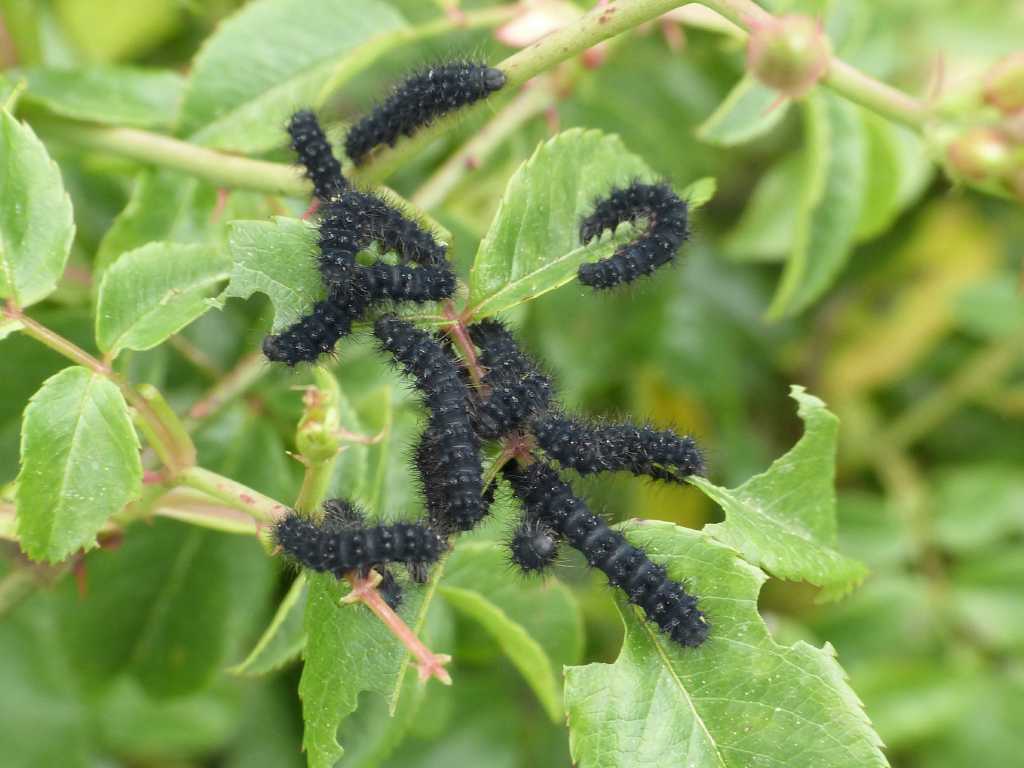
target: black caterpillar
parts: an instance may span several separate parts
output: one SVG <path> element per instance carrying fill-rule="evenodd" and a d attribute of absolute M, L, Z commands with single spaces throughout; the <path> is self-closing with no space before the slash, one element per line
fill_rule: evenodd
<path fill-rule="evenodd" d="M 636 475 L 646 475 L 656 479 L 674 482 L 684 482 L 690 476 L 704 474 L 704 462 L 701 452 L 692 437 L 679 435 L 671 430 L 656 430 L 647 425 L 639 426 L 628 423 L 595 424 L 572 419 L 556 414 L 547 414 L 534 422 L 533 432 L 538 444 L 548 456 L 555 459 L 564 467 L 573 469 L 582 474 L 624 470 Z"/>
<path fill-rule="evenodd" d="M 401 135 L 411 136 L 419 129 L 428 125 L 441 116 L 482 99 L 504 86 L 507 78 L 502 71 L 484 64 L 470 61 L 454 61 L 431 67 L 415 73 L 394 87 L 393 92 L 350 128 L 346 138 L 346 154 L 356 164 L 362 163 L 373 148 L 383 144 L 393 146 Z"/>
<path fill-rule="evenodd" d="M 392 317 L 383 317 L 375 323 L 374 332 L 383 350 L 391 354 L 407 375 L 412 377 L 431 416 L 418 452 L 417 463 L 427 494 L 432 523 L 449 532 L 469 530 L 483 518 L 489 505 L 484 503 L 479 441 L 473 430 L 467 406 L 469 396 L 461 370 L 442 342 L 408 322 Z"/>
<path fill-rule="evenodd" d="M 307 568 L 340 574 L 375 569 L 383 576 L 379 589 L 393 603 L 402 593 L 388 565 L 403 564 L 418 582 L 446 549 L 445 537 L 472 529 L 489 513 L 498 482 L 482 486 L 481 441 L 503 439 L 509 457 L 501 471 L 522 506 L 522 515 L 508 543 L 510 560 L 525 574 L 539 573 L 554 563 L 563 540 L 578 551 L 672 640 L 687 647 L 701 644 L 710 628 L 695 599 L 661 567 L 586 507 L 543 456 L 582 474 L 620 470 L 678 483 L 704 470 L 702 455 L 692 438 L 670 431 L 623 423 L 597 424 L 569 418 L 554 408 L 552 382 L 520 348 L 512 334 L 499 321 L 483 320 L 466 329 L 479 352 L 480 387 L 472 386 L 469 372 L 446 339 L 389 315 L 373 324 L 378 343 L 413 380 L 430 415 L 413 456 L 427 511 L 426 523 L 368 527 L 354 508 L 338 499 L 328 503 L 323 525 L 290 514 L 275 527 L 275 539 L 284 551 Z M 351 188 L 312 112 L 296 113 L 289 126 L 293 146 L 321 201 L 318 267 L 329 296 L 291 327 L 263 341 L 266 357 L 293 365 L 327 354 L 371 308 L 382 302 L 429 301 L 451 297 L 457 284 L 444 246 L 416 222 L 379 196 Z M 606 259 L 579 267 L 579 281 L 599 289 L 629 282 L 671 261 L 688 236 L 688 209 L 667 184 L 634 183 L 601 199 L 579 227 L 584 244 L 624 222 L 647 222 L 642 234 Z M 391 144 L 449 111 L 483 98 L 504 84 L 504 73 L 478 64 L 456 62 L 413 75 L 348 133 L 345 152 L 358 164 L 378 144 Z M 356 255 L 372 245 L 399 256 L 399 264 L 358 264 Z"/>
<path fill-rule="evenodd" d="M 302 110 L 293 116 L 288 127 L 298 159 L 313 182 L 315 194 L 324 201 L 319 227 L 318 267 L 329 296 L 315 305 L 311 312 L 280 332 L 264 338 L 263 351 L 269 360 L 291 366 L 314 361 L 333 350 L 339 340 L 351 333 L 353 323 L 362 318 L 373 305 L 382 301 L 403 302 L 436 301 L 451 297 L 456 288 L 456 278 L 446 257 L 446 246 L 440 243 L 427 231 L 381 197 L 352 188 L 346 180 L 314 113 Z M 368 266 L 356 264 L 357 254 L 375 242 L 383 252 L 395 252 L 402 263 L 390 264 L 378 261 Z"/>
<path fill-rule="evenodd" d="M 343 499 L 333 499 L 323 503 L 324 519 L 319 524 L 292 511 L 274 525 L 273 539 L 283 552 L 302 566 L 318 572 L 329 572 L 339 579 L 351 571 L 366 576 L 373 567 L 382 572 L 382 589 L 391 604 L 397 604 L 401 593 L 392 573 L 386 568 L 390 564 L 403 564 L 414 581 L 421 583 L 426 580 L 431 565 L 448 549 L 444 537 L 425 524 L 400 522 L 389 525 L 367 526 L 360 510 Z"/>
<path fill-rule="evenodd" d="M 648 618 L 675 642 L 692 647 L 700 645 L 707 637 L 709 625 L 703 614 L 697 607 L 697 599 L 687 593 L 683 585 L 669 578 L 664 568 L 652 562 L 643 551 L 629 543 L 622 534 L 610 528 L 582 502 L 560 478 L 554 469 L 540 462 L 536 462 L 524 468 L 507 464 L 505 474 L 530 517 L 547 524 L 585 557 L 589 565 L 604 572 L 610 584 L 622 591 L 630 602 L 642 608 Z"/>
<path fill-rule="evenodd" d="M 486 320 L 468 327 L 471 338 L 481 351 L 480 360 L 487 370 L 482 382 L 490 388 L 489 398 L 476 400 L 473 409 L 474 425 L 481 438 L 494 439 L 519 427 L 531 417 L 547 408 L 551 397 L 551 383 L 548 377 L 539 372 L 535 364 L 520 351 L 513 337 L 501 323 L 491 320 Z"/>
<path fill-rule="evenodd" d="M 291 139 L 291 146 L 306 171 L 307 177 L 312 181 L 316 197 L 325 202 L 337 197 L 348 185 L 342 173 L 341 166 L 333 154 L 331 146 L 314 113 L 309 110 L 302 110 L 295 113 L 290 120 L 287 129 Z"/>
<path fill-rule="evenodd" d="M 627 187 L 614 189 L 609 196 L 597 202 L 593 211 L 580 225 L 580 239 L 585 245 L 606 230 L 614 230 L 620 224 L 646 218 L 648 222 L 646 230 L 637 238 L 618 248 L 611 257 L 579 266 L 578 277 L 581 283 L 599 289 L 604 289 L 631 282 L 641 276 L 650 274 L 659 267 L 670 262 L 689 235 L 688 224 L 688 208 L 667 183 L 647 184 L 637 181 Z"/>

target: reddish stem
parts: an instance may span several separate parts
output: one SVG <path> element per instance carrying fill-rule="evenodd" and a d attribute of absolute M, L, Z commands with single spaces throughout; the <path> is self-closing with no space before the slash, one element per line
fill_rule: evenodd
<path fill-rule="evenodd" d="M 376 588 L 382 577 L 373 571 L 367 579 L 359 578 L 354 572 L 346 576 L 352 587 L 352 591 L 342 601 L 346 603 L 363 602 L 401 643 L 406 647 L 416 660 L 420 681 L 426 681 L 433 677 L 446 685 L 451 685 L 451 678 L 444 666 L 451 661 L 451 656 L 444 654 L 435 654 L 426 647 L 411 628 L 396 614 L 380 595 Z"/>
<path fill-rule="evenodd" d="M 463 355 L 465 366 L 474 385 L 480 387 L 483 378 L 484 370 L 477 357 L 476 351 L 465 324 L 465 318 L 458 315 L 452 302 L 448 300 L 443 307 L 443 316 L 452 322 L 444 328 L 446 333 L 450 336 Z"/>

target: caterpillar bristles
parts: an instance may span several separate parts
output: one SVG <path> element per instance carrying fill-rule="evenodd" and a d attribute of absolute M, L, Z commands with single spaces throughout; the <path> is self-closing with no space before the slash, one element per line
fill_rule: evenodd
<path fill-rule="evenodd" d="M 363 163 L 373 148 L 382 145 L 394 146 L 400 136 L 411 136 L 418 130 L 446 114 L 485 98 L 502 87 L 506 81 L 505 72 L 482 63 L 465 60 L 455 60 L 416 71 L 394 86 L 390 95 L 349 128 L 345 144 L 346 155 L 357 165 Z"/>
<path fill-rule="evenodd" d="M 649 620 L 671 639 L 684 646 L 699 646 L 707 637 L 709 626 L 694 597 L 688 594 L 682 584 L 669 578 L 665 568 L 652 562 L 642 550 L 629 543 L 621 533 L 609 527 L 605 521 L 590 511 L 561 479 L 553 468 L 541 462 L 535 462 L 524 468 L 511 463 L 505 466 L 505 475 L 523 506 L 528 517 L 544 522 L 582 554 L 590 566 L 603 572 L 612 586 L 621 590 L 629 601 L 642 609 Z"/>
<path fill-rule="evenodd" d="M 647 227 L 633 240 L 619 247 L 612 256 L 595 262 L 585 263 L 579 267 L 578 278 L 581 283 L 601 290 L 630 282 L 650 273 L 673 260 L 677 252 L 689 236 L 687 204 L 679 198 L 667 183 L 652 184 L 635 181 L 627 187 L 613 189 L 610 194 L 596 203 L 593 212 L 580 223 L 580 242 L 587 244 L 606 230 L 614 230 L 623 222 L 635 223 L 642 218 L 647 220 Z"/>
<path fill-rule="evenodd" d="M 318 523 L 292 511 L 276 523 L 273 530 L 274 541 L 286 555 L 305 567 L 315 571 L 332 573 L 338 579 L 352 572 L 367 574 L 372 569 L 398 563 L 403 564 L 415 580 L 423 579 L 430 566 L 440 558 L 447 546 L 443 538 L 429 526 L 422 523 L 401 522 L 388 525 L 366 525 L 359 510 L 345 500 L 334 499 L 324 503 L 325 519 Z"/>

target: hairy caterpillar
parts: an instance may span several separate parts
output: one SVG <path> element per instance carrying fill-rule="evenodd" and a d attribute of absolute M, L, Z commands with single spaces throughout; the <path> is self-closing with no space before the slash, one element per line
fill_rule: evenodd
<path fill-rule="evenodd" d="M 293 366 L 300 363 L 313 362 L 323 355 L 331 352 L 340 339 L 350 334 L 353 322 L 361 318 L 372 303 L 384 300 L 403 302 L 419 302 L 440 300 L 451 295 L 456 285 L 455 275 L 447 266 L 410 268 L 404 265 L 390 265 L 379 262 L 367 267 L 353 265 L 349 271 L 349 282 L 344 293 L 338 292 L 313 306 L 312 311 L 279 333 L 265 337 L 263 344 L 264 355 L 270 360 Z"/>
<path fill-rule="evenodd" d="M 279 333 L 266 336 L 263 341 L 262 350 L 268 360 L 292 366 L 306 362 L 313 362 L 322 355 L 331 352 L 339 340 L 350 333 L 354 316 L 351 307 L 343 301 L 328 298 L 317 303 L 310 313 Z"/>
<path fill-rule="evenodd" d="M 646 230 L 638 237 L 617 249 L 611 257 L 579 266 L 578 277 L 581 283 L 595 288 L 602 289 L 630 282 L 641 276 L 646 275 L 672 260 L 689 235 L 687 204 L 679 198 L 667 183 L 645 184 L 638 181 L 624 188 L 614 189 L 609 196 L 596 203 L 593 212 L 581 222 L 580 239 L 585 245 L 608 229 L 614 231 L 619 224 L 646 218 L 648 222 Z"/>
<path fill-rule="evenodd" d="M 693 439 L 670 430 L 656 430 L 649 426 L 638 426 L 626 423 L 595 424 L 555 414 L 546 414 L 534 421 L 533 432 L 538 444 L 548 456 L 555 459 L 564 467 L 573 469 L 582 474 L 621 470 L 666 481 L 683 482 L 688 476 L 704 474 L 704 462 L 700 451 Z"/>
<path fill-rule="evenodd" d="M 351 127 L 346 138 L 346 154 L 356 164 L 362 163 L 371 150 L 381 144 L 394 145 L 400 136 L 411 136 L 420 128 L 428 125 L 441 116 L 485 98 L 505 84 L 506 76 L 502 71 L 476 62 L 459 60 L 424 69 L 414 73 L 395 86 L 391 94 Z"/>
<path fill-rule="evenodd" d="M 428 267 L 447 267 L 446 246 L 437 242 L 432 235 L 380 197 L 349 188 L 345 193 L 324 206 L 319 227 L 319 268 L 326 284 L 332 286 L 342 284 L 348 279 L 357 254 L 375 242 L 382 252 L 394 251 L 403 262 L 411 262 Z"/>
<path fill-rule="evenodd" d="M 561 479 L 553 468 L 541 462 L 535 462 L 524 468 L 505 465 L 505 475 L 529 516 L 547 524 L 585 557 L 589 565 L 604 572 L 611 585 L 621 590 L 630 602 L 640 607 L 654 624 L 672 640 L 685 646 L 698 646 L 706 639 L 710 625 L 697 607 L 697 600 L 686 592 L 683 585 L 669 578 L 664 568 L 652 562 L 643 551 L 629 543 L 622 534 L 612 529 L 599 517 L 591 512 Z"/>
<path fill-rule="evenodd" d="M 432 518 L 446 532 L 472 529 L 488 511 L 483 499 L 481 462 L 478 440 L 473 431 L 467 409 L 468 392 L 458 365 L 440 341 L 410 323 L 394 317 L 383 317 L 375 323 L 374 332 L 383 350 L 391 354 L 407 374 L 413 378 L 431 415 L 422 455 L 421 477 L 433 484 L 434 490 L 428 493 L 428 509 L 433 495 L 436 502 Z"/>
<path fill-rule="evenodd" d="M 480 351 L 480 361 L 487 369 L 482 382 L 491 389 L 488 397 L 475 402 L 473 412 L 475 429 L 482 438 L 491 439 L 504 435 L 524 424 L 534 414 L 547 409 L 551 396 L 551 380 L 538 371 L 536 366 L 519 348 L 510 332 L 498 321 L 484 320 L 468 328 L 471 338 Z"/>
<path fill-rule="evenodd" d="M 304 167 L 308 178 L 313 182 L 315 196 L 325 202 L 338 196 L 349 186 L 342 173 L 341 165 L 335 157 L 329 142 L 314 113 L 308 110 L 302 110 L 295 113 L 290 119 L 287 130 L 291 139 L 291 147 L 295 152 L 299 161 Z"/>
<path fill-rule="evenodd" d="M 324 503 L 325 520 L 318 524 L 292 511 L 275 524 L 273 531 L 274 541 L 287 555 L 306 568 L 320 572 L 329 572 L 339 578 L 354 570 L 365 575 L 371 568 L 396 563 L 405 565 L 411 577 L 418 582 L 425 581 L 430 565 L 437 561 L 447 548 L 445 540 L 430 527 L 422 524 L 401 522 L 388 525 L 367 526 L 360 511 L 344 499 L 333 499 Z"/>
<path fill-rule="evenodd" d="M 544 522 L 525 515 L 508 542 L 510 561 L 526 574 L 542 571 L 551 565 L 558 556 L 559 536 Z"/>
<path fill-rule="evenodd" d="M 279 333 L 267 336 L 263 343 L 264 354 L 269 360 L 293 366 L 305 362 L 313 362 L 322 355 L 331 352 L 339 340 L 351 332 L 352 323 L 362 317 L 373 303 L 385 300 L 421 302 L 449 298 L 456 288 L 456 278 L 446 258 L 446 246 L 437 242 L 432 235 L 380 197 L 353 189 L 347 183 L 313 112 L 303 111 L 295 114 L 289 124 L 292 144 L 314 185 L 317 195 L 325 201 L 319 227 L 318 267 L 330 295 L 317 303 L 309 313 Z M 383 251 L 396 251 L 403 263 L 395 265 L 378 262 L 366 267 L 356 263 L 357 253 L 376 242 Z"/>

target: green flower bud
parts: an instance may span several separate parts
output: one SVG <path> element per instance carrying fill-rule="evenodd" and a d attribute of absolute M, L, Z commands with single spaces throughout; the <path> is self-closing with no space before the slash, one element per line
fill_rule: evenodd
<path fill-rule="evenodd" d="M 752 31 L 748 42 L 747 55 L 747 68 L 759 81 L 789 97 L 797 98 L 809 91 L 827 72 L 831 54 L 831 45 L 817 21 L 810 17 L 799 15 L 786 15 L 757 26 Z"/>

